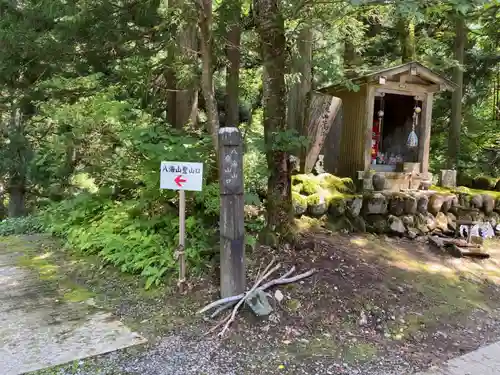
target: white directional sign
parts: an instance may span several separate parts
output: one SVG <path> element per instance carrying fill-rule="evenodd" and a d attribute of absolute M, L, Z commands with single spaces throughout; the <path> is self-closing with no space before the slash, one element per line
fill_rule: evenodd
<path fill-rule="evenodd" d="M 160 182 L 160 188 L 163 189 L 192 191 L 201 191 L 202 189 L 203 163 L 181 162 L 165 161 L 161 163 Z"/>

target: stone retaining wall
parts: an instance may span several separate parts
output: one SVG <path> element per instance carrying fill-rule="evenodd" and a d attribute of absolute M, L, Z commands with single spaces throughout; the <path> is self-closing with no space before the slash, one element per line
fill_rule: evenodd
<path fill-rule="evenodd" d="M 324 218 L 331 230 L 366 231 L 380 234 L 385 233 L 399 235 L 405 235 L 412 238 L 432 232 L 441 232 L 451 234 L 456 231 L 457 219 L 479 220 L 490 224 L 492 232 L 500 236 L 500 198 L 496 203 L 492 196 L 486 194 L 474 195 L 467 193 L 448 194 L 435 191 L 415 191 L 403 193 L 388 192 L 357 195 L 348 191 L 350 185 L 346 179 L 339 179 L 334 176 L 329 177 L 324 175 L 297 178 L 294 184 L 293 202 L 296 216 L 304 215 Z M 317 182 L 318 192 L 311 191 L 311 183 L 303 182 L 309 178 Z M 336 181 L 335 188 L 328 187 L 327 183 L 321 181 Z M 304 192 L 299 183 L 310 184 L 309 188 Z M 340 185 L 342 192 L 336 190 Z"/>

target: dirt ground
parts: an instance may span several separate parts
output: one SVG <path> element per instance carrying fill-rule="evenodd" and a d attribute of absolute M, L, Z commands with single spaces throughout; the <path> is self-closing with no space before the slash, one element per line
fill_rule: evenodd
<path fill-rule="evenodd" d="M 277 288 L 284 294 L 283 302 L 274 304 L 274 311 L 269 318 L 259 319 L 247 311 L 240 315 L 227 338 L 221 341 L 209 338 L 212 346 L 217 341 L 217 350 L 226 352 L 240 364 L 241 372 L 219 372 L 243 374 L 259 371 L 263 374 L 389 374 L 375 368 L 403 366 L 408 374 L 472 350 L 500 338 L 500 241 L 489 241 L 485 247 L 492 257 L 487 260 L 456 259 L 438 252 L 424 241 L 361 235 L 342 235 L 316 231 L 302 236 L 296 248 L 273 249 L 259 246 L 248 255 L 248 282 L 252 282 L 258 272 L 275 256 L 283 265 L 281 274 L 294 265 L 299 273 L 314 268 L 319 272 L 300 282 Z M 62 251 L 56 241 L 43 237 L 11 240 L 14 246 L 22 247 L 22 241 L 38 241 L 37 254 L 45 253 L 44 262 L 56 265 L 59 272 L 86 291 L 82 297 L 108 309 L 133 329 L 144 335 L 149 341 L 147 347 L 127 351 L 127 358 L 143 356 L 142 351 L 150 350 L 167 337 L 180 334 L 187 340 L 199 341 L 216 322 L 194 315 L 197 309 L 217 298 L 217 284 L 216 267 L 207 269 L 205 275 L 190 278 L 190 289 L 182 296 L 172 287 L 162 287 L 152 291 L 143 291 L 139 278 L 124 275 L 92 258 L 81 258 Z M 112 374 L 158 373 L 122 370 Z M 25 266 L 42 267 L 26 261 Z"/>

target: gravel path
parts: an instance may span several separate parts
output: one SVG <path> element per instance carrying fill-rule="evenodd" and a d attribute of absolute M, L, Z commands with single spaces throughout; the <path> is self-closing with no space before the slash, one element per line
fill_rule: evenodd
<path fill-rule="evenodd" d="M 222 342 L 210 339 L 204 340 L 190 340 L 180 336 L 171 336 L 160 341 L 152 347 L 142 352 L 123 350 L 63 367 L 57 370 L 48 370 L 36 374 L 73 375 L 201 375 L 230 375 L 261 374 L 313 374 L 322 375 L 332 374 L 355 375 L 407 375 L 417 371 L 410 364 L 400 359 L 400 363 L 395 363 L 393 358 L 389 359 L 381 359 L 361 367 L 352 367 L 344 363 L 340 363 L 328 358 L 305 358 L 301 361 L 296 358 L 293 362 L 279 361 L 279 353 L 259 348 L 252 349 L 237 347 L 229 348 Z"/>
<path fill-rule="evenodd" d="M 372 362 L 357 365 L 340 362 L 332 357 L 325 356 L 317 357 L 311 356 L 305 357 L 291 356 L 284 360 L 282 353 L 273 345 L 266 343 L 249 347 L 248 342 L 222 341 L 210 338 L 189 337 L 189 335 L 173 335 L 158 340 L 155 344 L 121 350 L 59 368 L 37 373 L 37 375 L 224 375 L 268 374 L 353 375 L 410 375 L 422 370 L 422 365 L 413 363 L 396 351 L 376 357 Z M 424 375 L 444 375 L 448 372 L 429 372 Z M 499 330 L 500 326 L 497 322 L 495 329 Z M 469 375 L 477 375 L 472 371 Z"/>

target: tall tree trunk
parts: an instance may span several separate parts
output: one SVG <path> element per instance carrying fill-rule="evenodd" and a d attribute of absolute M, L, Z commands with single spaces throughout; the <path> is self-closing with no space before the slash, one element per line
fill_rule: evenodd
<path fill-rule="evenodd" d="M 412 61 L 416 59 L 415 44 L 415 26 L 413 20 L 400 16 L 396 25 L 401 47 L 401 53 L 402 63 L 406 63 Z"/>
<path fill-rule="evenodd" d="M 9 180 L 7 190 L 9 197 L 8 211 L 9 217 L 20 217 L 26 215 L 26 181 L 27 159 L 27 141 L 24 135 L 22 113 L 18 106 L 13 106 L 9 126 L 9 142 L 10 153 L 12 156 L 10 161 Z"/>
<path fill-rule="evenodd" d="M 458 163 L 460 148 L 460 139 L 462 116 L 463 82 L 464 73 L 463 69 L 465 53 L 465 46 L 467 39 L 467 33 L 464 15 L 458 14 L 456 17 L 454 55 L 459 65 L 454 68 L 453 75 L 453 80 L 458 86 L 452 94 L 452 99 L 451 120 L 448 147 L 448 156 L 447 165 L 449 169 L 458 168 Z"/>
<path fill-rule="evenodd" d="M 226 49 L 226 55 L 229 63 L 227 68 L 226 77 L 226 91 L 225 114 L 225 122 L 226 126 L 239 126 L 239 78 L 240 58 L 241 20 L 241 0 L 226 0 L 227 5 L 228 17 Z"/>
<path fill-rule="evenodd" d="M 175 120 L 176 128 L 184 128 L 187 124 L 196 128 L 198 111 L 198 91 L 199 81 L 198 77 L 192 77 L 190 82 L 186 82 L 182 83 L 177 80 L 176 103 L 176 116 Z M 178 32 L 177 38 L 179 47 L 179 51 L 183 60 L 189 63 L 194 68 L 197 63 L 198 56 L 198 38 L 196 25 L 190 25 L 183 26 L 182 31 Z"/>
<path fill-rule="evenodd" d="M 292 57 L 292 74 L 297 76 L 288 93 L 287 116 L 287 128 L 296 130 L 297 135 L 308 136 L 306 119 L 312 86 L 312 30 L 310 25 L 305 25 L 299 32 L 297 40 L 297 55 Z M 301 172 L 304 168 L 306 152 L 306 147 L 302 147 L 295 151 L 300 158 Z"/>
<path fill-rule="evenodd" d="M 284 21 L 279 9 L 279 0 L 254 0 L 254 5 L 256 20 L 260 41 L 264 69 L 263 90 L 264 132 L 266 148 L 266 155 L 269 173 L 267 199 L 267 234 L 272 235 L 265 238 L 267 243 L 276 241 L 275 233 L 279 233 L 288 238 L 292 237 L 292 225 L 293 221 L 291 195 L 291 165 L 288 153 L 283 142 L 275 143 L 275 134 L 286 130 L 286 112 L 285 95 L 286 91 L 284 78 L 285 66 L 286 45 L 284 25 Z"/>
<path fill-rule="evenodd" d="M 213 60 L 212 56 L 213 50 L 212 13 L 212 0 L 198 0 L 199 16 L 198 22 L 199 26 L 200 48 L 202 63 L 202 92 L 204 98 L 208 125 L 208 129 L 212 137 L 214 147 L 217 153 L 218 147 L 218 138 L 219 122 L 215 94 L 213 76 Z"/>
<path fill-rule="evenodd" d="M 176 71 L 176 61 L 182 61 L 190 65 L 194 68 L 197 62 L 198 44 L 197 29 L 196 25 L 189 24 L 181 27 L 172 27 L 171 33 L 172 38 L 169 42 L 167 49 L 167 58 L 168 64 L 165 70 L 165 77 L 167 89 L 167 120 L 175 129 L 181 129 L 188 124 L 196 125 L 198 104 L 198 83 L 196 78 L 189 82 L 181 82 L 177 76 Z M 178 0 L 173 0 L 169 6 L 182 9 L 183 4 Z"/>
<path fill-rule="evenodd" d="M 175 46 L 171 40 L 169 45 L 167 48 L 167 66 L 164 73 L 166 84 L 167 91 L 166 95 L 167 107 L 167 122 L 172 126 L 177 128 L 176 119 L 176 110 L 177 106 L 176 100 L 177 80 L 175 72 L 175 64 L 176 50 Z"/>

